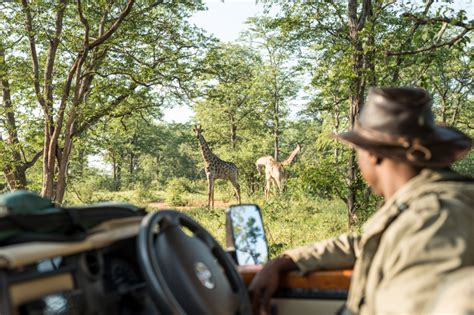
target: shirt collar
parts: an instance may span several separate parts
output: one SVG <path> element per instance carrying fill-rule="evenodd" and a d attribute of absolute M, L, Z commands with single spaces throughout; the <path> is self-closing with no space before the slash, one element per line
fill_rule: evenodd
<path fill-rule="evenodd" d="M 392 220 L 397 215 L 408 208 L 408 204 L 406 202 L 411 195 L 411 192 L 424 183 L 436 181 L 448 176 L 446 175 L 454 173 L 449 171 L 441 170 L 423 169 L 418 175 L 412 178 L 391 196 L 377 212 L 364 224 L 363 228 L 364 234 L 372 234 L 380 232 L 384 230 Z"/>

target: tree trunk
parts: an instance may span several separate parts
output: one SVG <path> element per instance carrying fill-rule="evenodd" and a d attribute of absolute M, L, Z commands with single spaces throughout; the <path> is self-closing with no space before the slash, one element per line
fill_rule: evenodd
<path fill-rule="evenodd" d="M 130 152 L 129 155 L 129 162 L 128 169 L 129 177 L 132 178 L 134 174 L 135 166 L 135 154 L 132 152 Z"/>
<path fill-rule="evenodd" d="M 113 171 L 113 191 L 117 191 L 120 190 L 121 186 L 121 172 L 120 157 L 118 160 L 116 154 L 113 152 L 111 152 L 112 161 Z"/>
<path fill-rule="evenodd" d="M 274 158 L 277 162 L 279 158 L 279 131 L 280 127 L 279 114 L 279 105 L 275 95 L 274 114 L 274 135 L 273 133 L 274 141 Z"/>
<path fill-rule="evenodd" d="M 450 126 L 452 127 L 456 127 L 458 120 L 459 111 L 460 111 L 461 102 L 459 99 L 454 107 L 454 110 L 451 119 Z"/>
<path fill-rule="evenodd" d="M 71 154 L 72 150 L 74 129 L 76 118 L 76 111 L 73 109 L 70 114 L 67 121 L 65 129 L 64 147 L 62 151 L 58 160 L 58 168 L 56 188 L 55 197 L 54 199 L 57 203 L 62 204 L 66 188 L 68 172 L 68 168 Z"/>
<path fill-rule="evenodd" d="M 97 54 L 98 48 L 103 44 L 115 33 L 131 10 L 136 0 L 128 0 L 124 7 L 109 29 L 104 29 L 108 14 L 108 10 L 104 11 L 97 33 L 91 39 L 90 34 L 91 29 L 87 19 L 83 14 L 81 1 L 77 1 L 77 11 L 80 22 L 84 29 L 84 37 L 73 63 L 70 67 L 61 92 L 54 99 L 54 77 L 57 52 L 62 37 L 63 19 L 68 2 L 67 0 L 60 0 L 55 17 L 53 34 L 48 37 L 46 58 L 38 58 L 36 43 L 37 38 L 34 28 L 34 16 L 31 11 L 29 0 L 21 0 L 22 9 L 24 16 L 26 33 L 29 42 L 32 67 L 33 86 L 37 100 L 43 111 L 45 125 L 44 130 L 43 155 L 43 180 L 41 192 L 42 196 L 49 198 L 61 203 L 64 197 L 66 186 L 67 172 L 73 141 L 73 137 L 79 133 L 81 128 L 88 128 L 108 112 L 100 111 L 88 121 L 84 122 L 78 130 L 74 130 L 78 112 L 78 107 L 84 100 L 94 78 L 95 71 L 107 54 L 107 49 Z M 40 79 L 40 63 L 44 61 L 44 79 Z M 64 126 L 65 115 L 69 115 L 66 126 Z M 81 69 L 85 64 L 87 69 Z M 112 106 L 105 109 L 112 110 Z M 88 58 L 90 51 L 92 56 Z"/>
<path fill-rule="evenodd" d="M 231 131 L 231 149 L 235 151 L 236 147 L 237 135 L 237 127 L 233 118 L 231 118 L 230 133 Z"/>
<path fill-rule="evenodd" d="M 160 175 L 161 159 L 161 155 L 159 154 L 157 154 L 156 157 L 156 168 L 155 175 L 156 173 L 156 177 L 159 181 Z"/>
<path fill-rule="evenodd" d="M 4 122 L 8 136 L 6 140 L 9 153 L 7 158 L 4 156 L 6 164 L 3 170 L 9 190 L 25 189 L 27 187 L 26 172 L 27 167 L 26 162 L 22 160 L 22 158 L 16 123 L 15 111 L 12 104 L 10 86 L 7 74 L 8 68 L 6 64 L 4 46 L 0 41 L 0 82 L 2 90 L 2 96 L 4 112 L 6 116 Z"/>
<path fill-rule="evenodd" d="M 277 117 L 275 120 L 274 138 L 274 158 L 277 162 L 278 161 L 279 155 L 279 121 Z"/>
<path fill-rule="evenodd" d="M 113 180 L 114 185 L 113 185 L 115 188 L 115 184 L 117 180 L 117 162 L 115 156 L 116 155 L 112 153 L 111 156 L 112 164 Z"/>
<path fill-rule="evenodd" d="M 358 5 L 357 0 L 348 0 L 348 17 L 349 35 L 354 51 L 352 58 L 352 68 L 355 75 L 350 85 L 351 91 L 349 117 L 349 126 L 351 130 L 355 125 L 356 120 L 363 102 L 365 89 L 364 70 L 364 64 L 370 67 L 372 64 L 371 55 L 365 54 L 363 49 L 362 42 L 359 36 L 359 32 L 364 29 L 366 19 L 372 17 L 372 4 L 370 0 L 363 0 L 360 16 L 357 13 Z M 355 150 L 351 149 L 348 166 L 348 172 L 347 183 L 349 188 L 346 202 L 348 214 L 349 228 L 355 223 L 355 214 L 357 210 L 357 202 L 356 197 L 358 188 L 355 184 L 357 176 L 357 168 L 355 158 Z"/>
<path fill-rule="evenodd" d="M 15 166 L 13 167 L 7 167 L 4 169 L 4 173 L 7 184 L 9 190 L 12 191 L 20 189 L 26 189 L 27 187 L 27 182 L 25 169 L 20 166 Z"/>
<path fill-rule="evenodd" d="M 115 191 L 119 191 L 121 188 L 122 180 L 121 182 L 122 176 L 122 170 L 121 163 L 119 160 L 118 163 L 116 165 L 116 175 L 114 183 L 114 189 Z"/>
<path fill-rule="evenodd" d="M 337 104 L 334 109 L 334 133 L 337 134 L 339 133 L 340 121 L 340 108 L 338 103 L 336 101 L 335 103 Z M 336 164 L 339 160 L 339 146 L 336 145 L 334 149 L 334 160 Z"/>

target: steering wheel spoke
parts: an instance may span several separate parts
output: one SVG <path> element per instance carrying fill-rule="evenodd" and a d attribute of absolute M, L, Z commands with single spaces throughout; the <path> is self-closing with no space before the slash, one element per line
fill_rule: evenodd
<path fill-rule="evenodd" d="M 202 230 L 198 230 L 198 231 L 194 233 L 194 237 L 195 236 L 203 242 L 205 243 L 208 248 L 212 251 L 218 245 L 214 239 L 207 233 Z"/>
<path fill-rule="evenodd" d="M 165 314 L 250 314 L 250 303 L 245 285 L 237 272 L 233 262 L 208 231 L 185 214 L 177 211 L 166 210 L 148 214 L 142 221 L 138 237 L 139 260 L 152 297 L 160 311 Z M 193 232 L 191 236 L 184 232 L 183 227 Z M 158 232 L 155 231 L 158 224 Z"/>

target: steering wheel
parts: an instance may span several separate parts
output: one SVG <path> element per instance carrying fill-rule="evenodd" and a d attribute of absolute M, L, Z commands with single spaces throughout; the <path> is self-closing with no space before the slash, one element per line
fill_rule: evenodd
<path fill-rule="evenodd" d="M 210 234 L 200 225 L 183 213 L 170 210 L 165 210 L 151 213 L 142 219 L 137 240 L 138 255 L 140 264 L 153 301 L 162 314 L 251 314 L 251 308 L 247 290 L 230 257 Z"/>

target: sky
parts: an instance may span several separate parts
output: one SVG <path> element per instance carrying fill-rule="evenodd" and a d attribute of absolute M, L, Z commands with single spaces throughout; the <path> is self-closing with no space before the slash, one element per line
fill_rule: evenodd
<path fill-rule="evenodd" d="M 195 13 L 190 19 L 190 22 L 195 24 L 208 32 L 213 34 L 222 41 L 228 42 L 237 40 L 239 36 L 240 32 L 244 31 L 247 27 L 245 21 L 250 17 L 257 15 L 263 14 L 263 5 L 255 0 L 225 0 L 224 2 L 220 0 L 204 0 L 208 10 Z M 194 113 L 188 106 L 176 106 L 173 108 L 165 109 L 163 120 L 167 122 L 186 122 L 190 120 Z M 454 0 L 453 7 L 456 9 L 465 9 L 470 20 L 474 17 L 474 0 Z"/>
<path fill-rule="evenodd" d="M 218 0 L 209 0 L 205 1 L 208 11 L 201 11 L 196 13 L 191 17 L 190 22 L 195 24 L 208 32 L 213 34 L 222 41 L 228 42 L 237 40 L 240 33 L 246 29 L 245 21 L 250 17 L 263 13 L 263 5 L 257 4 L 255 0 L 225 0 L 225 2 Z M 185 122 L 189 121 L 194 113 L 188 106 L 176 106 L 176 107 L 164 110 L 164 115 L 163 120 L 167 122 Z"/>

